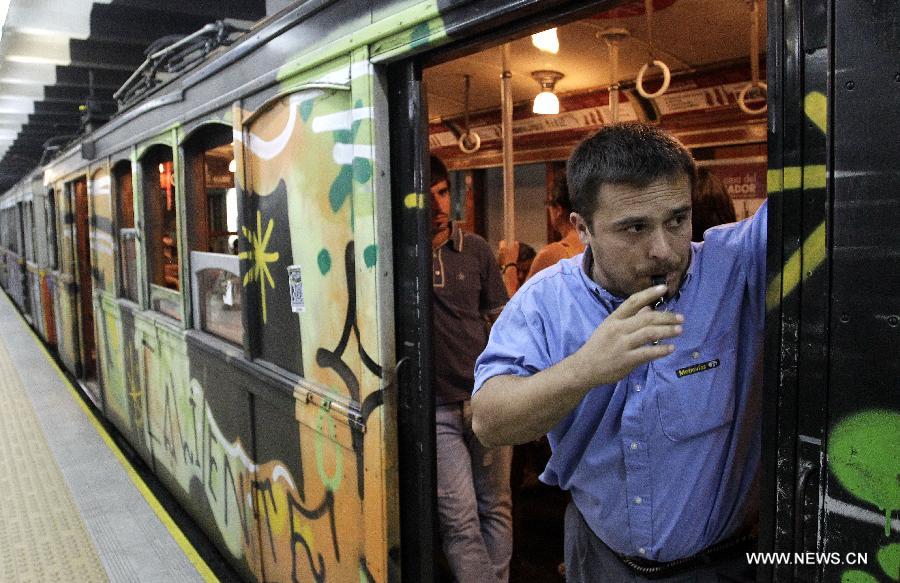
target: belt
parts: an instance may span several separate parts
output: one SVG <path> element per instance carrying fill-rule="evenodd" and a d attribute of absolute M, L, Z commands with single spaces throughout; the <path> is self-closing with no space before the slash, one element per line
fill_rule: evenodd
<path fill-rule="evenodd" d="M 695 567 L 709 564 L 736 551 L 756 547 L 756 534 L 751 532 L 735 536 L 716 543 L 691 556 L 667 562 L 659 562 L 642 558 L 616 554 L 618 558 L 631 570 L 637 575 L 650 579 L 665 577 L 688 570 Z"/>

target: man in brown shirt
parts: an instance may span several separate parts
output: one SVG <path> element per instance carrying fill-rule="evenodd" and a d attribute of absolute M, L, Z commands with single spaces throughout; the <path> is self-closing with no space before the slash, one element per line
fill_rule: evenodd
<path fill-rule="evenodd" d="M 452 226 L 450 196 L 447 170 L 438 158 L 432 157 L 431 170 L 433 277 L 432 297 L 436 430 L 438 510 L 443 549 L 456 579 L 461 583 L 503 583 L 507 582 L 512 548 L 511 497 L 509 484 L 511 446 L 484 448 L 472 431 L 470 397 L 474 385 L 474 361 L 487 344 L 488 324 L 496 319 L 508 299 L 491 249 L 485 239 Z"/>

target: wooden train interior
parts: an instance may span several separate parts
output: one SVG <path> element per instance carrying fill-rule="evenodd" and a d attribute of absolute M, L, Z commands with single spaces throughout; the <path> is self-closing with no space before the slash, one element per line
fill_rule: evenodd
<path fill-rule="evenodd" d="M 94 322 L 92 288 L 92 258 L 87 178 L 81 177 L 66 184 L 65 189 L 73 222 L 72 255 L 74 259 L 75 291 L 78 317 L 76 321 L 76 326 L 80 360 L 78 370 L 78 376 L 85 381 L 89 391 L 99 403 L 100 389 L 96 381 L 97 371 L 97 353 L 94 334 Z"/>
<path fill-rule="evenodd" d="M 177 201 L 173 151 L 168 145 L 154 145 L 145 152 L 140 161 L 147 239 L 153 244 L 147 245 L 147 254 L 150 304 L 153 309 L 177 320 L 181 320 L 181 267 L 178 248 L 179 234 Z"/>
<path fill-rule="evenodd" d="M 32 234 L 31 223 L 29 215 L 31 202 L 21 202 L 17 204 L 18 210 L 18 227 L 20 238 L 19 246 L 22 254 L 21 258 L 22 288 L 22 308 L 27 321 L 31 322 L 32 307 L 31 304 L 31 278 L 28 269 L 28 263 L 32 257 L 32 249 L 31 240 Z"/>
<path fill-rule="evenodd" d="M 46 231 L 46 253 L 45 264 L 49 271 L 58 267 L 58 257 L 56 199 L 54 188 L 49 188 L 44 199 L 44 223 Z M 42 304 L 44 312 L 45 338 L 51 347 L 56 347 L 58 342 L 57 337 L 57 325 L 55 315 L 55 308 L 53 282 L 52 276 L 45 274 L 41 281 Z"/>
<path fill-rule="evenodd" d="M 117 226 L 118 230 L 115 237 L 118 245 L 118 267 L 117 292 L 123 297 L 134 302 L 139 301 L 137 262 L 137 231 L 135 227 L 133 180 L 132 168 L 130 160 L 120 160 L 113 165 L 111 183 L 112 191 L 118 202 L 116 210 Z"/>
<path fill-rule="evenodd" d="M 201 130 L 189 139 L 184 148 L 189 167 L 185 170 L 186 190 L 190 194 L 187 207 L 193 223 L 188 242 L 192 251 L 231 254 L 237 254 L 237 194 L 235 188 L 234 173 L 235 169 L 232 131 L 230 127 L 220 124 Z"/>
<path fill-rule="evenodd" d="M 766 5 L 759 5 L 757 43 L 750 42 L 752 12 L 744 1 L 656 0 L 649 22 L 642 2 L 629 2 L 601 12 L 580 12 L 576 18 L 546 14 L 539 25 L 529 25 L 502 38 L 439 51 L 426 57 L 421 77 L 422 129 L 429 153 L 440 157 L 450 170 L 454 220 L 459 227 L 483 236 L 496 252 L 505 235 L 503 149 L 512 145 L 514 169 L 514 239 L 538 249 L 560 238 L 551 221 L 546 204 L 575 144 L 598 129 L 616 120 L 653 122 L 670 132 L 691 150 L 700 167 L 720 178 L 729 194 L 738 220 L 752 215 L 766 197 L 767 144 L 765 94 L 744 88 L 765 75 Z M 546 439 L 515 447 L 512 476 L 514 545 L 511 581 L 563 581 L 563 516 L 568 494 L 537 480 L 550 454 Z M 512 98 L 512 143 L 504 143 L 502 127 L 502 76 L 508 71 Z M 661 70 L 650 67 L 639 91 L 636 79 L 650 58 L 667 63 L 672 79 L 663 93 Z M 557 114 L 535 114 L 537 94 L 551 90 L 559 104 Z M 549 35 L 551 47 L 540 44 Z M 504 44 L 508 51 L 504 67 Z"/>

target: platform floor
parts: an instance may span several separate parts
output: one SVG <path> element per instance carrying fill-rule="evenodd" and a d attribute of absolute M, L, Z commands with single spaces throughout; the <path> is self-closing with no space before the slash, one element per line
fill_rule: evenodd
<path fill-rule="evenodd" d="M 28 327 L 5 294 L 0 289 L 0 582 L 114 581 L 131 582 L 173 582 L 214 581 L 218 580 L 159 504 Z"/>

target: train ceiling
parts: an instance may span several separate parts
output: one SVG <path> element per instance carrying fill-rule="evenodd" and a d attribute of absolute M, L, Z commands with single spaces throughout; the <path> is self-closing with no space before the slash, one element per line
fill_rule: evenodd
<path fill-rule="evenodd" d="M 539 70 L 556 70 L 566 75 L 555 86 L 557 94 L 581 91 L 610 84 L 609 55 L 607 44 L 596 35 L 605 29 L 624 28 L 630 35 L 619 44 L 619 78 L 621 82 L 633 82 L 642 66 L 648 61 L 649 48 L 644 0 L 622 4 L 616 9 L 558 27 L 559 54 L 544 53 L 533 45 L 529 35 L 511 42 L 511 70 L 514 103 L 533 99 L 541 89 L 530 73 Z M 746 0 L 654 0 L 652 26 L 654 49 L 659 58 L 669 66 L 672 72 L 687 72 L 717 63 L 744 62 L 749 70 L 750 32 L 750 3 Z M 427 69 L 424 74 L 431 121 L 456 118 L 464 111 L 464 75 L 470 75 L 470 111 L 500 108 L 501 49 L 496 47 Z M 766 50 L 766 3 L 760 0 L 759 27 L 760 51 Z"/>
<path fill-rule="evenodd" d="M 0 192 L 7 189 L 39 163 L 46 140 L 77 134 L 82 124 L 81 108 L 89 96 L 89 72 L 93 72 L 93 87 L 97 116 L 102 120 L 116 111 L 113 94 L 145 60 L 144 51 L 152 42 L 164 36 L 189 34 L 209 23 L 224 19 L 247 28 L 266 15 L 266 0 L 0 0 L 0 20 L 3 24 L 0 40 Z"/>

